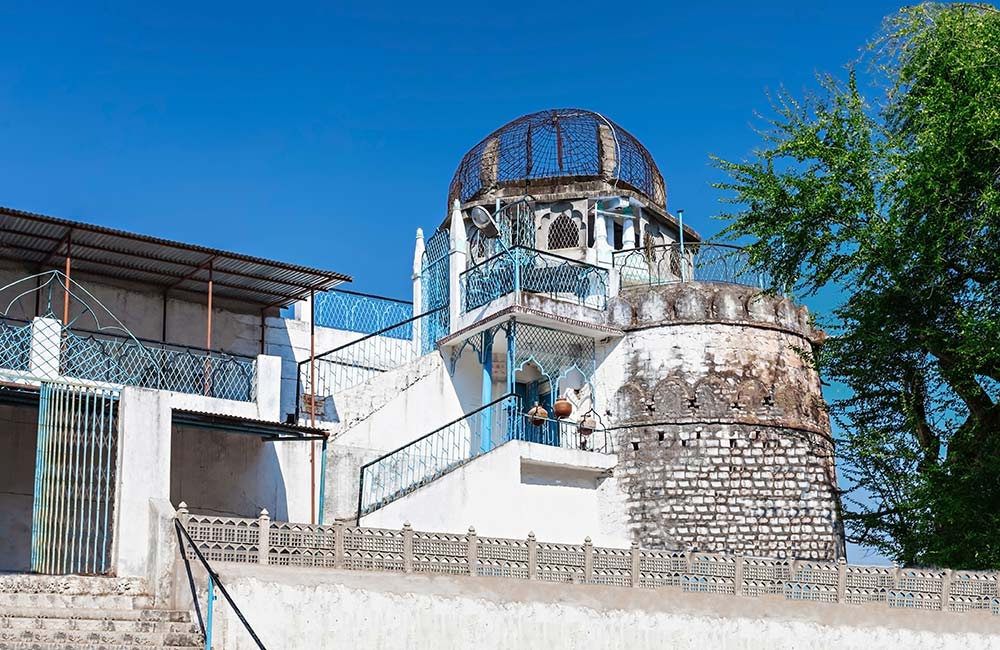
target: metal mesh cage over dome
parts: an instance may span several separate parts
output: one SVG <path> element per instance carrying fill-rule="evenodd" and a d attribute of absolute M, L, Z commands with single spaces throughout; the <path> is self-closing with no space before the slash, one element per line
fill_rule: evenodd
<path fill-rule="evenodd" d="M 455 173 L 449 189 L 449 204 L 456 198 L 463 203 L 481 196 L 496 188 L 524 186 L 526 193 L 538 181 L 545 179 L 564 179 L 568 182 L 583 180 L 603 180 L 615 186 L 631 189 L 662 209 L 666 210 L 666 194 L 663 177 L 648 150 L 633 136 L 615 123 L 596 113 L 580 109 L 553 109 L 526 115 L 504 125 L 483 139 L 464 156 Z"/>

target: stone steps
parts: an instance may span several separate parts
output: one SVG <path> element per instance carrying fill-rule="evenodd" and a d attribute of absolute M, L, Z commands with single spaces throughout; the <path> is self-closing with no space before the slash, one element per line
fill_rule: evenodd
<path fill-rule="evenodd" d="M 18 575 L 0 575 L 0 650 L 152 650 L 156 649 L 191 650 L 204 647 L 200 629 L 189 611 L 153 608 L 153 598 L 147 594 L 142 582 L 104 577 L 74 576 L 40 576 L 22 574 Z"/>

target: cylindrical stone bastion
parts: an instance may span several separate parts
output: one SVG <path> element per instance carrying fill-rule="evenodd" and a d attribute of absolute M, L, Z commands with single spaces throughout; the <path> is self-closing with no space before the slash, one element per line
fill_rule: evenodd
<path fill-rule="evenodd" d="M 614 474 L 624 495 L 633 536 L 643 547 L 740 553 L 746 555 L 831 560 L 844 555 L 830 424 L 818 375 L 808 359 L 824 334 L 812 328 L 807 311 L 784 297 L 764 294 L 757 288 L 733 284 L 691 282 L 623 289 L 610 306 L 610 321 L 627 332 L 605 360 L 602 382 L 620 460 Z"/>

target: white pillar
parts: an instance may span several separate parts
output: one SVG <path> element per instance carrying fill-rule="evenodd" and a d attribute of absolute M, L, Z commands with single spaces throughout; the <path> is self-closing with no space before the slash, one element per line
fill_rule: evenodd
<path fill-rule="evenodd" d="M 464 221 L 459 202 L 456 198 L 453 203 L 450 226 L 450 235 L 451 245 L 449 271 L 450 276 L 449 283 L 450 329 L 451 333 L 458 331 L 458 324 L 462 309 L 460 275 L 466 271 L 468 250 L 467 237 Z"/>
<path fill-rule="evenodd" d="M 413 316 L 417 316 L 422 313 L 423 309 L 422 294 L 422 267 L 425 250 L 424 234 L 421 228 L 416 229 L 416 238 L 411 279 L 412 283 Z M 419 346 L 421 339 L 422 330 L 420 321 L 418 320 L 413 322 L 412 334 L 414 343 Z"/>
<path fill-rule="evenodd" d="M 612 262 L 612 247 L 609 242 L 608 225 L 608 221 L 604 213 L 595 208 L 595 241 L 596 263 L 603 266 L 610 266 Z"/>
<path fill-rule="evenodd" d="M 312 315 L 311 302 L 311 297 L 306 297 L 305 299 L 298 301 L 293 304 L 293 319 L 306 322 L 311 322 Z"/>
<path fill-rule="evenodd" d="M 32 322 L 29 364 L 29 372 L 33 377 L 41 379 L 54 379 L 59 376 L 61 343 L 61 333 L 62 325 L 59 320 L 51 318 L 35 317 Z"/>
<path fill-rule="evenodd" d="M 624 250 L 636 248 L 635 237 L 635 219 L 630 215 L 626 215 L 624 220 L 623 229 L 623 236 L 622 249 Z"/>

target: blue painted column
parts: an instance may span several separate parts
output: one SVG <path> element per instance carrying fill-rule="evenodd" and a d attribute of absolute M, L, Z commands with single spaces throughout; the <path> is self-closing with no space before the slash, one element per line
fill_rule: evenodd
<path fill-rule="evenodd" d="M 515 370 L 516 348 L 516 322 L 512 319 L 509 324 L 506 331 L 507 342 L 506 359 L 507 381 L 507 394 L 514 394 L 516 386 Z M 514 403 L 508 415 L 507 425 L 508 429 L 508 438 L 515 439 L 523 439 L 521 428 L 523 421 L 520 409 L 526 408 L 523 404 L 519 404 L 517 398 L 512 398 Z"/>
<path fill-rule="evenodd" d="M 493 333 L 487 330 L 482 333 L 482 350 L 480 356 L 482 367 L 481 404 L 485 406 L 493 401 L 492 395 L 493 379 L 492 359 L 493 345 Z M 480 447 L 482 452 L 488 452 L 492 447 L 492 415 L 490 410 L 481 412 Z"/>

